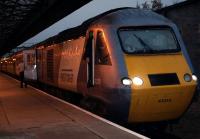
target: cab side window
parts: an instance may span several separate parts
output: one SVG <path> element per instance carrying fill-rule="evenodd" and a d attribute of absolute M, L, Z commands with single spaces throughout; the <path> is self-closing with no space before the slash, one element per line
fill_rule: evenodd
<path fill-rule="evenodd" d="M 102 31 L 98 31 L 97 34 L 96 39 L 96 43 L 95 58 L 95 64 L 98 65 L 111 65 L 110 55 L 108 51 L 107 45 L 105 41 L 105 39 L 103 35 L 103 32 Z"/>

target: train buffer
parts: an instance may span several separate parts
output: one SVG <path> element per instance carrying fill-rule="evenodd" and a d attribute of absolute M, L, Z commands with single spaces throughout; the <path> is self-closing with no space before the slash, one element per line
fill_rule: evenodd
<path fill-rule="evenodd" d="M 146 137 L 137 133 L 124 128 L 88 112 L 78 107 L 58 99 L 32 87 L 24 88 L 20 88 L 19 82 L 11 78 L 4 74 L 0 73 L 0 138 L 3 139 L 11 138 L 24 139 L 89 139 L 146 139 Z"/>

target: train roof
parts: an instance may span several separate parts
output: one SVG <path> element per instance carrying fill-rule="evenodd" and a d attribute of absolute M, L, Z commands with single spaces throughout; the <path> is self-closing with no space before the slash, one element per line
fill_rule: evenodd
<path fill-rule="evenodd" d="M 127 8 L 123 8 L 125 9 L 120 9 L 107 14 L 104 16 L 96 20 L 91 24 L 96 25 L 111 26 L 115 26 L 117 28 L 123 26 L 143 26 L 160 25 L 168 25 L 172 23 L 172 22 L 163 16 L 156 13 L 150 10 L 145 9 Z"/>
<path fill-rule="evenodd" d="M 124 8 L 119 8 L 110 10 L 94 17 L 89 19 L 84 22 L 79 26 L 65 30 L 59 33 L 58 35 L 51 37 L 44 41 L 36 45 L 50 45 L 55 43 L 59 43 L 69 39 L 75 39 L 81 36 L 85 36 L 87 29 L 91 26 L 99 25 L 108 26 L 116 26 L 120 27 L 125 26 L 135 26 L 154 25 L 167 25 L 171 23 L 168 19 L 150 10 L 139 9 L 128 7 L 122 7 Z"/>

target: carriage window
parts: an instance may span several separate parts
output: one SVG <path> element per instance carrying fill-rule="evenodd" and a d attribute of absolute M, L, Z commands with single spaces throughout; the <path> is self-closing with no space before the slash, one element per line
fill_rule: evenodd
<path fill-rule="evenodd" d="M 174 34 L 171 30 L 170 28 L 143 28 L 141 29 L 120 29 L 119 31 L 119 35 L 123 50 L 127 53 L 134 53 L 132 54 L 139 53 L 149 53 L 147 54 L 156 53 L 165 53 L 176 52 L 180 51 L 180 48 Z"/>
<path fill-rule="evenodd" d="M 35 54 L 27 54 L 27 65 L 35 65 Z"/>
<path fill-rule="evenodd" d="M 104 38 L 103 33 L 102 31 L 98 31 L 97 34 L 96 40 L 96 44 L 95 59 L 95 64 L 106 65 L 111 65 L 110 55 L 109 54 L 106 43 Z"/>
<path fill-rule="evenodd" d="M 46 56 L 47 60 L 46 58 L 47 66 L 47 70 L 46 68 L 47 72 L 46 70 L 47 76 L 48 81 L 54 81 L 54 51 L 55 50 L 51 49 L 47 51 L 47 58 Z"/>

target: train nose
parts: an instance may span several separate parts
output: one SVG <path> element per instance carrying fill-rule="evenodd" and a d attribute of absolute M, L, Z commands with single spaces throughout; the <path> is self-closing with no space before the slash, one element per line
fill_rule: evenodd
<path fill-rule="evenodd" d="M 129 77 L 132 81 L 131 88 L 131 102 L 129 110 L 129 122 L 152 122 L 166 120 L 170 120 L 178 118 L 185 112 L 190 103 L 196 88 L 196 78 L 192 76 L 191 72 L 184 58 L 180 53 L 176 55 L 146 56 L 134 56 L 126 58 L 127 68 Z"/>
<path fill-rule="evenodd" d="M 138 89 L 132 88 L 132 92 L 131 101 L 132 99 L 131 105 L 129 119 L 132 122 L 149 122 L 167 120 L 175 119 L 179 117 L 187 108 L 191 101 L 193 94 L 195 90 L 195 85 L 186 85 L 188 86 L 176 85 L 171 86 L 167 85 L 169 86 L 163 86 L 151 87 L 143 89 Z"/>

